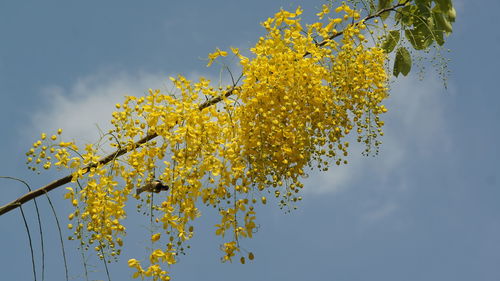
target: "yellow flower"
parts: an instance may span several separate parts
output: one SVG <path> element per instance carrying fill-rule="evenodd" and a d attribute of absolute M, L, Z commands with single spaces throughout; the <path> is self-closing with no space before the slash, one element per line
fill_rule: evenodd
<path fill-rule="evenodd" d="M 128 266 L 131 267 L 135 267 L 140 263 L 135 259 L 129 259 L 128 262 Z"/>
<path fill-rule="evenodd" d="M 237 48 L 231 47 L 231 51 L 236 55 L 238 56 L 240 53 L 239 48 Z"/>
<path fill-rule="evenodd" d="M 155 233 L 157 234 L 153 234 L 151 238 L 152 242 L 155 242 L 159 240 L 161 236 L 161 234 L 159 233 Z"/>
<path fill-rule="evenodd" d="M 226 51 L 222 51 L 218 48 L 216 48 L 216 51 L 208 55 L 209 62 L 208 62 L 207 66 L 210 66 L 213 62 L 214 60 L 220 56 L 224 56 L 223 57 L 227 56 L 227 52 Z"/>
<path fill-rule="evenodd" d="M 322 11 L 316 14 L 317 15 L 319 19 L 323 19 L 324 15 L 329 13 L 330 11 L 329 7 L 327 6 L 329 5 L 323 4 L 322 7 Z"/>

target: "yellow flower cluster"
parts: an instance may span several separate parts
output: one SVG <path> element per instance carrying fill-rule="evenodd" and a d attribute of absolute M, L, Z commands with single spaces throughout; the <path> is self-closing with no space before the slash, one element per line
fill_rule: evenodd
<path fill-rule="evenodd" d="M 78 147 L 72 142 L 66 142 L 60 141 L 59 143 L 55 143 L 62 133 L 62 129 L 58 129 L 57 134 L 51 135 L 49 139 L 46 133 L 42 133 L 39 140 L 37 140 L 26 154 L 27 158 L 27 163 L 29 170 L 37 171 L 39 166 L 40 166 L 47 170 L 51 168 L 53 163 L 53 157 L 59 161 L 54 164 L 59 168 L 67 168 L 75 161 L 79 161 L 79 158 L 70 158 L 71 154 L 67 150 L 78 151 Z"/>
<path fill-rule="evenodd" d="M 271 193 L 280 200 L 280 207 L 287 207 L 301 199 L 298 195 L 306 169 L 315 168 L 326 170 L 330 162 L 345 163 L 349 145 L 344 138 L 353 130 L 358 133 L 358 141 L 367 143 L 367 153 L 371 147 L 380 145 L 376 139 L 383 124 L 378 115 L 387 111 L 381 103 L 387 96 L 386 54 L 377 47 L 365 47 L 366 40 L 363 36 L 364 23 L 346 24 L 361 16 L 345 4 L 334 10 L 338 17 L 329 18 L 330 10 L 326 5 L 318 15 L 320 21 L 304 28 L 299 17 L 302 11 L 299 7 L 294 13 L 282 10 L 262 24 L 268 32 L 251 50 L 253 56 L 249 58 L 242 55 L 238 49 L 233 48 L 232 53 L 239 59 L 243 72 L 241 86 L 232 85 L 225 88 L 214 89 L 204 77 L 194 84 L 181 76 L 171 79 L 176 89 L 175 93 L 164 93 L 153 89 L 144 97 L 127 96 L 123 104 L 117 104 L 111 123 L 115 126 L 107 135 L 111 148 L 128 150 L 126 155 L 105 165 L 100 164 L 98 150 L 103 147 L 87 144 L 82 155 L 72 142 L 44 147 L 47 137 L 44 133 L 28 154 L 28 161 L 38 163 L 46 160 L 45 166 L 50 167 L 52 158 L 47 158 L 47 149 L 57 158 L 56 166 L 72 169 L 74 182 L 81 186 L 77 193 L 70 187 L 66 196 L 77 209 L 68 218 L 76 220 L 75 235 L 87 249 L 92 244 L 101 257 L 119 254 L 125 229 L 121 222 L 126 216 L 124 208 L 129 197 L 140 198 L 131 191 L 157 178 L 169 187 L 168 193 L 160 193 L 161 202 L 153 208 L 161 214 L 155 221 L 166 235 L 153 234 L 150 241 L 155 242 L 166 239 L 165 247 L 152 250 L 147 268 L 135 259 L 129 260 L 129 266 L 135 269 L 134 277 L 152 276 L 154 280 L 169 280 L 168 272 L 159 265 L 176 263 L 176 256 L 184 251 L 184 244 L 195 234 L 191 222 L 201 215 L 198 207 L 199 201 L 218 209 L 221 220 L 216 226 L 215 233 L 230 240 L 221 246 L 224 261 L 231 261 L 237 254 L 245 264 L 245 256 L 241 255 L 240 239 L 252 237 L 256 230 L 256 205 L 268 201 L 261 192 Z M 227 52 L 217 49 L 215 53 L 209 55 L 209 65 L 219 57 L 227 56 Z M 200 103 L 215 98 L 220 98 L 220 102 L 201 108 Z M 157 139 L 138 145 L 137 140 L 153 134 Z M 254 253 L 248 253 L 248 259 L 253 261 Z M 225 95 L 230 90 L 231 96 Z"/>
<path fill-rule="evenodd" d="M 261 189 L 270 186 L 276 187 L 285 186 L 285 191 L 282 195 L 284 205 L 290 199 L 295 200 L 294 194 L 302 187 L 300 180 L 306 166 L 315 166 L 326 170 L 331 158 L 338 164 L 346 161 L 348 143 L 342 140 L 356 125 L 360 136 L 359 141 L 363 140 L 370 145 L 375 138 L 382 123 L 377 116 L 386 110 L 380 103 L 387 95 L 387 75 L 384 68 L 386 57 L 382 50 L 375 48 L 365 48 L 361 30 L 365 27 L 362 23 L 345 27 L 340 43 L 329 39 L 331 35 L 329 24 L 324 28 L 317 24 L 309 26 L 307 34 L 302 34 L 299 22 L 296 18 L 300 11 L 293 14 L 282 11 L 264 23 L 268 33 L 252 50 L 255 55 L 251 62 L 243 65 L 245 81 L 237 95 L 243 104 L 236 109 L 234 120 L 238 120 L 240 152 L 246 163 L 245 179 Z M 327 43 L 320 47 L 313 41 L 314 35 L 321 35 Z M 344 10 L 353 17 L 360 17 L 345 6 L 336 11 Z"/>

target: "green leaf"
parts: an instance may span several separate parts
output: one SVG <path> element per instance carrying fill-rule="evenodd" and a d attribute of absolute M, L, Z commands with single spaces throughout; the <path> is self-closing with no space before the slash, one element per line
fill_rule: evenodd
<path fill-rule="evenodd" d="M 383 9 L 391 7 L 392 1 L 393 0 L 379 0 L 378 9 L 379 11 Z M 380 15 L 380 16 L 382 20 L 385 20 L 390 14 L 390 12 L 386 12 Z"/>
<path fill-rule="evenodd" d="M 396 22 L 398 23 L 402 23 L 405 25 L 410 26 L 413 24 L 413 20 L 414 16 L 413 15 L 417 9 L 416 6 L 411 5 L 413 6 L 406 6 L 400 9 L 398 13 L 396 13 L 395 18 Z"/>
<path fill-rule="evenodd" d="M 452 6 L 452 8 L 448 10 L 447 15 L 448 18 L 450 22 L 455 22 L 456 16 L 456 11 Z"/>
<path fill-rule="evenodd" d="M 433 32 L 434 38 L 434 39 L 438 45 L 442 46 L 445 42 L 444 39 L 444 35 L 442 31 L 440 30 L 435 29 Z"/>
<path fill-rule="evenodd" d="M 450 10 L 451 8 L 452 10 L 452 4 L 451 0 L 434 0 L 440 7 L 441 11 L 445 12 Z"/>
<path fill-rule="evenodd" d="M 393 31 L 389 31 L 385 38 L 384 42 L 382 43 L 382 47 L 385 51 L 386 53 L 390 53 L 392 52 L 399 41 L 400 37 L 400 31 L 398 30 L 391 30 Z"/>
<path fill-rule="evenodd" d="M 427 18 L 430 17 L 431 13 L 431 3 L 429 2 L 423 2 L 421 3 L 417 3 L 417 9 L 415 12 L 415 16 L 423 18 Z"/>
<path fill-rule="evenodd" d="M 371 0 L 369 3 L 370 9 L 370 14 L 373 14 L 377 12 L 376 7 L 374 1 L 375 0 Z"/>
<path fill-rule="evenodd" d="M 412 63 L 410 54 L 406 48 L 402 47 L 401 47 L 397 49 L 396 56 L 393 71 L 394 76 L 398 77 L 399 73 L 404 74 L 402 75 L 407 76 L 411 69 L 411 65 Z"/>
<path fill-rule="evenodd" d="M 379 0 L 378 10 L 379 8 L 379 10 L 383 9 L 388 8 L 391 6 L 392 2 L 392 0 Z"/>
<path fill-rule="evenodd" d="M 432 44 L 434 35 L 426 28 L 425 29 L 421 28 L 420 29 L 406 30 L 405 31 L 405 35 L 408 40 L 411 44 L 416 50 L 422 50 L 426 49 Z M 426 32 L 422 31 L 426 29 Z"/>
<path fill-rule="evenodd" d="M 448 34 L 452 32 L 452 26 L 451 24 L 442 12 L 434 11 L 433 11 L 432 15 L 433 21 L 435 25 L 437 30 L 443 31 L 447 33 Z"/>

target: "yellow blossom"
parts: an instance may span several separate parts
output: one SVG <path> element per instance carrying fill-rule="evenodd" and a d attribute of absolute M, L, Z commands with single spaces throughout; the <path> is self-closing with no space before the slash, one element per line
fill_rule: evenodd
<path fill-rule="evenodd" d="M 227 52 L 226 51 L 222 51 L 218 48 L 216 48 L 216 51 L 208 55 L 209 61 L 207 65 L 208 66 L 210 66 L 213 62 L 214 60 L 220 56 L 227 56 Z"/>
<path fill-rule="evenodd" d="M 152 242 L 155 242 L 159 240 L 161 236 L 161 234 L 159 233 L 155 233 L 157 234 L 153 234 L 151 238 Z"/>

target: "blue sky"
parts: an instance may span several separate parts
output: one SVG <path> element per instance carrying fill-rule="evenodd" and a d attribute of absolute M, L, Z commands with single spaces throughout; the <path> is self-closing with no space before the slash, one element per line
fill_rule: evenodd
<path fill-rule="evenodd" d="M 500 153 L 497 142 L 500 137 L 500 97 L 498 87 L 498 50 L 500 35 L 497 12 L 500 8 L 499 1 L 461 1 L 455 1 L 458 15 L 455 31 L 447 41 L 450 74 L 447 91 L 437 76 L 431 70 L 421 82 L 416 75 L 398 79 L 394 85 L 387 106 L 385 137 L 381 152 L 377 157 L 360 157 L 360 147 L 354 147 L 349 164 L 326 173 L 310 173 L 299 210 L 286 214 L 271 203 L 260 209 L 258 215 L 259 231 L 254 239 L 245 241 L 244 247 L 254 252 L 257 259 L 245 265 L 220 263 L 219 239 L 215 237 L 213 227 L 218 218 L 208 210 L 200 220 L 189 251 L 171 270 L 174 280 L 398 280 L 500 280 Z M 23 178 L 36 188 L 58 177 L 57 173 L 37 175 L 27 172 L 24 154 L 41 131 L 62 127 L 68 136 L 90 141 L 98 134 L 96 127 L 106 128 L 113 104 L 120 101 L 124 94 L 141 95 L 149 88 L 165 88 L 170 75 L 182 74 L 192 78 L 202 75 L 217 78 L 217 69 L 206 69 L 205 57 L 217 47 L 227 49 L 230 45 L 248 49 L 263 32 L 258 23 L 275 13 L 280 7 L 291 8 L 301 5 L 305 10 L 303 19 L 312 18 L 323 1 L 164 1 L 0 1 L 0 81 L 1 175 Z M 32 280 L 30 255 L 25 230 L 18 210 L 0 217 L 0 270 L 4 280 Z M 147 220 L 132 212 L 126 249 L 118 263 L 110 264 L 111 280 L 130 280 L 131 272 L 125 264 L 129 257 L 145 257 L 144 246 L 148 246 Z M 46 201 L 40 203 L 45 239 L 45 280 L 64 280 L 64 270 L 53 217 Z M 84 280 L 80 255 L 73 242 L 65 241 L 72 280 Z M 3 180 L 0 184 L 0 205 L 9 202 L 26 191 L 23 186 Z M 70 209 L 62 197 L 62 191 L 55 190 L 51 195 L 64 226 Z M 90 280 L 102 280 L 106 278 L 102 264 L 92 258 Z M 36 233 L 33 206 L 25 207 L 32 230 Z M 39 242 L 35 240 L 36 259 L 40 278 L 41 255 Z"/>

